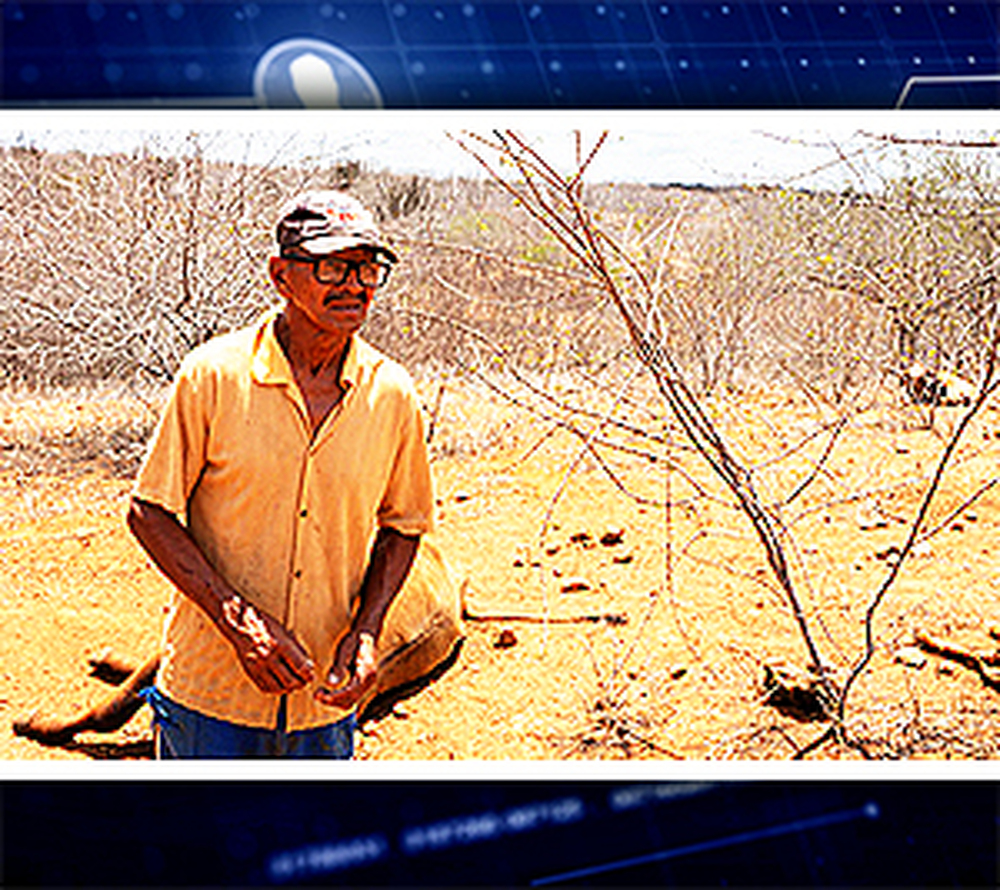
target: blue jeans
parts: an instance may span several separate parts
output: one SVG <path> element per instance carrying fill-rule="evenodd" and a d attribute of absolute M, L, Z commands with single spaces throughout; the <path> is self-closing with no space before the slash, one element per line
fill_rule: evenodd
<path fill-rule="evenodd" d="M 356 719 L 353 714 L 335 723 L 314 729 L 291 732 L 287 731 L 287 698 L 281 695 L 276 728 L 270 729 L 244 726 L 204 715 L 174 702 L 153 686 L 141 693 L 154 710 L 154 718 L 156 759 L 245 758 L 285 757 L 290 758 L 320 758 L 350 760 L 353 756 Z"/>

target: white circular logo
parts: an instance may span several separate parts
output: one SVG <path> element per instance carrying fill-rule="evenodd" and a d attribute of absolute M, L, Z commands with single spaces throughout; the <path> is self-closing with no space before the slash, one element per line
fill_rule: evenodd
<path fill-rule="evenodd" d="M 305 38 L 297 38 L 283 41 L 268 49 L 256 64 L 253 79 L 254 96 L 258 105 L 267 108 L 382 108 L 382 98 L 374 79 L 360 62 L 340 48 L 320 40 Z"/>

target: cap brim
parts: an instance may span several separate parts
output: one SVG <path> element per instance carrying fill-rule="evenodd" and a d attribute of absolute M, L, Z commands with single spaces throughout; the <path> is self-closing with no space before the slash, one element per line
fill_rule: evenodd
<path fill-rule="evenodd" d="M 399 261 L 397 255 L 389 248 L 383 244 L 363 237 L 353 236 L 325 236 L 317 238 L 310 239 L 296 245 L 296 249 L 314 256 L 324 256 L 358 247 L 366 247 L 384 254 L 393 262 Z"/>

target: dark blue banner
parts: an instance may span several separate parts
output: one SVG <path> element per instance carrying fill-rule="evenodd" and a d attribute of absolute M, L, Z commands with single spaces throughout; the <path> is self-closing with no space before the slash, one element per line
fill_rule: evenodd
<path fill-rule="evenodd" d="M 3 5 L 1 100 L 7 104 L 209 105 L 223 107 L 550 108 L 745 108 L 750 107 L 997 108 L 1000 91 L 998 11 L 995 0 L 881 0 L 877 2 L 691 2 L 567 2 L 563 0 L 380 0 L 376 2 L 172 0 L 38 2 L 10 0 Z"/>

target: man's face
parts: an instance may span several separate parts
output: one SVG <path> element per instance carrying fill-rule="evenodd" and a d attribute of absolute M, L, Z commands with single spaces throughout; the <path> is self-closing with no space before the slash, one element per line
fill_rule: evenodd
<path fill-rule="evenodd" d="M 368 248 L 358 247 L 336 253 L 322 259 L 303 256 L 301 260 L 291 257 L 274 257 L 271 261 L 271 276 L 277 290 L 318 329 L 331 333 L 351 334 L 363 325 L 378 284 L 371 280 L 366 284 L 362 279 L 367 277 L 358 265 L 376 263 L 376 252 Z"/>

